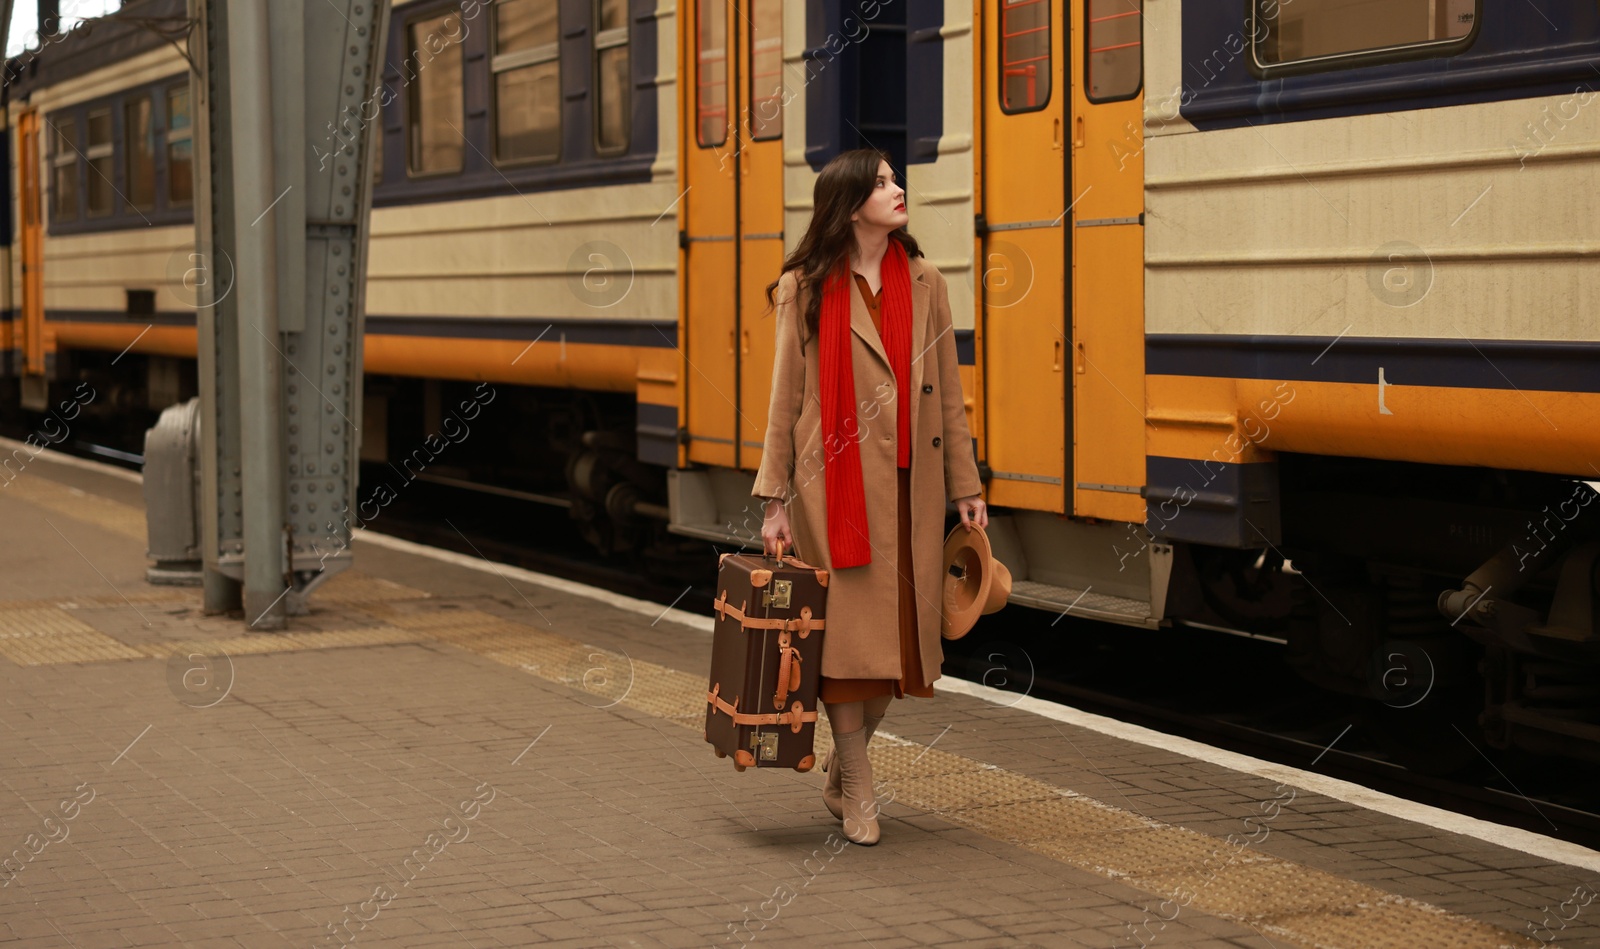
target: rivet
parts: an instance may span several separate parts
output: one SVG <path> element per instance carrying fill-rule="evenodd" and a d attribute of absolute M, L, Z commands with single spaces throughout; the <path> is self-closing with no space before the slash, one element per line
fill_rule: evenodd
<path fill-rule="evenodd" d="M 307 463 L 306 469 L 308 473 L 315 473 L 315 463 Z"/>

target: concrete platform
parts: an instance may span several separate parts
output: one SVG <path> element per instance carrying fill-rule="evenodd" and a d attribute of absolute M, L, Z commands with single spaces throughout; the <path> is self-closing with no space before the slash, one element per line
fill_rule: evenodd
<path fill-rule="evenodd" d="M 1600 853 L 1459 818 L 1013 695 L 942 680 L 938 698 L 895 703 L 871 751 L 887 818 L 878 847 L 847 845 L 820 800 L 821 775 L 732 770 L 701 739 L 709 621 L 561 581 L 369 535 L 357 543 L 357 572 L 334 579 L 285 633 L 251 633 L 236 619 L 200 615 L 197 591 L 146 586 L 140 486 L 125 475 L 41 456 L 0 489 L 0 849 L 0 941 L 32 946 L 734 946 L 799 942 L 856 946 L 1520 947 L 1600 945 Z"/>

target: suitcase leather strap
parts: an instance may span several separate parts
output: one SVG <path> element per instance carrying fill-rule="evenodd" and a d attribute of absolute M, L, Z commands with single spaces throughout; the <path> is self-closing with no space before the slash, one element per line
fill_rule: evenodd
<path fill-rule="evenodd" d="M 790 691 L 799 691 L 802 674 L 800 651 L 791 645 L 791 633 L 787 630 L 779 632 L 778 641 L 780 659 L 774 703 L 775 708 L 782 709 Z"/>
<path fill-rule="evenodd" d="M 821 630 L 825 628 L 825 619 L 813 619 L 810 607 L 801 607 L 800 616 L 789 620 L 754 617 L 748 616 L 742 608 L 731 605 L 727 599 L 727 590 L 722 590 L 714 603 L 714 608 L 719 619 L 731 615 L 746 629 L 762 629 L 796 631 L 802 639 L 807 637 L 812 630 Z"/>
<path fill-rule="evenodd" d="M 719 696 L 720 683 L 706 694 L 708 703 L 731 718 L 736 725 L 787 725 L 793 733 L 799 733 L 805 723 L 815 723 L 819 717 L 816 710 L 806 711 L 800 701 L 794 701 L 788 710 L 780 713 L 742 713 Z"/>

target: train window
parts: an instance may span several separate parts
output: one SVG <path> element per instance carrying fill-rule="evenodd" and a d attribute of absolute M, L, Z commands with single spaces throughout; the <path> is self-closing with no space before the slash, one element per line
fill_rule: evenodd
<path fill-rule="evenodd" d="M 156 197 L 155 164 L 155 138 L 152 120 L 152 99 L 147 94 L 128 98 L 124 103 L 123 148 L 124 196 L 129 209 L 137 211 L 154 210 Z"/>
<path fill-rule="evenodd" d="M 189 87 L 185 85 L 167 89 L 167 126 L 166 135 L 167 203 L 169 207 L 189 206 L 193 200 L 193 150 Z"/>
<path fill-rule="evenodd" d="M 497 162 L 506 163 L 553 161 L 559 157 L 561 144 L 558 0 L 501 0 L 496 9 L 494 52 L 490 67 L 494 75 L 494 151 Z"/>
<path fill-rule="evenodd" d="M 78 132 L 75 116 L 67 115 L 55 117 L 51 124 L 50 148 L 51 182 L 53 216 L 58 219 L 76 219 L 79 213 L 78 180 L 79 163 Z"/>
<path fill-rule="evenodd" d="M 728 87 L 729 83 L 726 22 L 727 0 L 697 0 L 697 62 L 696 87 L 697 140 L 700 146 L 718 146 L 726 142 L 728 121 Z"/>
<path fill-rule="evenodd" d="M 1002 111 L 1009 113 L 1033 111 L 1043 108 L 1050 96 L 1051 70 L 1051 28 L 1048 2 L 1044 0 L 1000 0 L 1000 74 L 999 84 Z"/>
<path fill-rule="evenodd" d="M 594 36 L 596 95 L 595 99 L 597 148 L 604 153 L 624 150 L 628 143 L 629 102 L 631 89 L 627 0 L 595 0 L 596 27 Z"/>
<path fill-rule="evenodd" d="M 410 24 L 407 34 L 407 68 L 415 70 L 409 84 L 408 117 L 409 171 L 416 175 L 458 172 L 462 169 L 465 143 L 463 132 L 462 41 L 465 35 L 460 15 L 454 13 L 417 20 Z"/>
<path fill-rule="evenodd" d="M 750 139 L 755 140 L 777 139 L 782 136 L 782 109 L 785 90 L 782 73 L 782 13 L 780 0 L 753 0 L 749 19 L 751 59 L 750 82 Z"/>
<path fill-rule="evenodd" d="M 1092 102 L 1105 102 L 1133 98 L 1142 86 L 1142 0 L 1089 0 L 1086 38 L 1087 48 L 1085 62 L 1087 98 Z"/>
<path fill-rule="evenodd" d="M 87 178 L 87 214 L 92 217 L 106 216 L 112 213 L 114 189 L 112 179 L 114 172 L 113 164 L 112 115 L 110 108 L 88 112 L 88 133 L 85 154 L 89 171 Z"/>
<path fill-rule="evenodd" d="M 1353 58 L 1365 59 L 1375 52 L 1440 52 L 1432 48 L 1456 45 L 1472 34 L 1479 17 L 1479 0 L 1294 0 L 1255 0 L 1253 11 L 1254 65 L 1262 69 L 1291 64 L 1339 65 Z"/>

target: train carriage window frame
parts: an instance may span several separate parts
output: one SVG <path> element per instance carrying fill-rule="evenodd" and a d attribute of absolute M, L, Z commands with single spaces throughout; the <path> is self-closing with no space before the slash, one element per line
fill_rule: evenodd
<path fill-rule="evenodd" d="M 120 113 L 123 119 L 121 140 L 122 152 L 120 166 L 123 174 L 122 211 L 131 213 L 150 212 L 156 210 L 159 189 L 156 152 L 156 114 L 154 97 L 148 93 L 136 93 L 124 96 L 120 104 Z M 143 125 L 142 132 L 137 125 L 141 120 Z M 135 114 L 142 111 L 142 117 Z"/>
<path fill-rule="evenodd" d="M 164 123 L 165 198 L 167 208 L 173 209 L 193 207 L 194 165 L 193 140 L 193 109 L 191 92 L 188 82 L 179 84 L 167 86 L 162 91 L 165 110 Z M 188 154 L 187 162 L 189 169 L 188 178 L 189 198 L 178 198 L 174 186 L 175 179 L 173 170 L 176 164 L 174 156 L 183 146 L 187 146 Z M 174 100 L 180 96 L 185 100 L 183 126 L 174 125 Z"/>
<path fill-rule="evenodd" d="M 748 72 L 748 126 L 750 141 L 764 141 L 781 139 L 783 135 L 784 97 L 787 90 L 783 78 L 783 14 L 781 0 L 752 0 L 748 22 L 748 43 L 750 51 L 750 66 Z M 767 18 L 758 12 L 758 7 L 766 14 L 776 13 L 775 35 L 757 37 L 757 23 Z M 777 70 L 758 74 L 757 68 L 765 56 L 776 59 Z M 772 115 L 758 114 L 759 104 L 777 102 L 776 112 Z M 758 80 L 764 77 L 777 77 L 776 83 L 769 89 L 758 88 Z M 776 44 L 775 52 L 767 44 Z"/>
<path fill-rule="evenodd" d="M 1084 7 L 1085 22 L 1083 56 L 1084 95 L 1090 103 L 1099 104 L 1130 100 L 1139 96 L 1143 89 L 1144 67 L 1144 19 L 1143 0 L 1086 0 Z M 1134 73 L 1136 80 L 1131 87 L 1116 90 L 1105 96 L 1095 96 L 1096 53 L 1109 53 L 1117 57 L 1118 64 L 1126 58 L 1123 54 L 1130 54 L 1135 63 Z M 1138 27 L 1138 40 L 1132 43 L 1115 44 L 1098 48 L 1094 45 L 1097 39 L 1096 23 L 1128 17 L 1135 16 Z M 1101 3 L 1127 9 L 1095 18 L 1095 10 Z"/>
<path fill-rule="evenodd" d="M 523 167 L 554 164 L 561 160 L 564 146 L 564 97 L 562 93 L 561 20 L 561 2 L 553 0 L 500 0 L 495 6 L 488 43 L 490 119 L 489 145 L 494 165 L 500 168 Z M 516 155 L 502 151 L 502 81 L 519 73 L 550 72 L 553 67 L 556 90 L 553 125 L 540 129 L 529 128 L 524 130 L 530 138 L 541 133 L 554 145 L 551 151 Z M 522 9 L 514 4 L 528 3 L 527 10 L 540 1 L 555 13 L 552 39 L 501 52 L 502 14 L 508 10 Z"/>
<path fill-rule="evenodd" d="M 426 24 L 437 21 L 441 29 L 453 16 L 460 24 L 461 14 L 447 7 L 423 12 L 407 20 L 404 25 L 402 50 L 405 64 L 419 63 L 419 68 L 407 80 L 406 111 L 403 133 L 405 137 L 405 164 L 408 177 L 419 179 L 459 175 L 465 167 L 465 152 L 468 144 L 465 135 L 465 59 L 463 43 L 467 34 L 463 31 L 458 38 L 437 52 L 422 50 L 428 57 L 426 63 L 418 60 L 417 30 Z M 425 118 L 421 103 L 424 82 L 439 75 L 442 58 L 450 54 L 453 49 L 456 62 L 454 89 L 457 125 L 449 140 L 460 143 L 455 151 L 457 158 L 454 168 L 418 169 L 419 147 L 418 136 Z M 437 30 L 427 35 L 438 36 L 443 35 Z"/>
<path fill-rule="evenodd" d="M 597 155 L 608 156 L 626 153 L 631 141 L 632 96 L 631 9 L 630 0 L 592 0 L 593 30 L 591 87 L 594 91 L 593 122 L 594 147 Z M 621 25 L 602 29 L 607 6 L 621 14 Z M 608 117 L 615 117 L 619 140 L 607 143 L 605 139 Z M 608 89 L 612 88 L 611 83 L 616 83 L 615 100 L 608 111 Z M 614 66 L 619 57 L 621 65 L 608 81 L 607 61 Z"/>
<path fill-rule="evenodd" d="M 88 110 L 85 123 L 86 134 L 83 152 L 87 169 L 85 188 L 85 216 L 90 219 L 111 217 L 116 213 L 118 192 L 115 182 L 116 167 L 115 162 L 115 110 L 112 103 L 107 103 L 99 107 Z M 95 210 L 96 181 L 103 182 L 108 191 L 103 194 L 105 204 L 102 210 Z M 97 117 L 104 117 L 105 136 L 103 141 L 95 142 L 95 126 Z"/>
<path fill-rule="evenodd" d="M 1275 62 L 1263 61 L 1264 46 L 1272 39 L 1271 21 L 1277 20 L 1277 13 L 1288 0 L 1244 0 L 1247 9 L 1250 32 L 1246 62 L 1251 75 L 1261 80 L 1417 60 L 1453 56 L 1471 47 L 1481 32 L 1483 23 L 1483 0 L 1472 0 L 1472 24 L 1466 33 L 1460 36 L 1363 48 Z M 1446 5 L 1450 0 L 1433 0 Z"/>
<path fill-rule="evenodd" d="M 734 103 L 730 50 L 731 40 L 727 15 L 727 0 L 694 0 L 694 78 L 695 138 L 699 148 L 718 148 L 726 144 L 731 113 Z M 703 83 L 701 79 L 706 63 L 706 36 L 702 26 L 708 8 L 720 17 L 722 39 L 721 56 L 711 61 L 722 63 L 722 76 L 711 83 Z M 720 137 L 709 141 L 705 134 L 707 117 L 719 114 L 715 107 L 718 103 L 710 103 L 713 109 L 708 109 L 705 91 L 713 85 L 720 85 L 722 92 L 720 107 Z"/>
<path fill-rule="evenodd" d="M 75 221 L 81 219 L 84 203 L 80 178 L 83 172 L 82 156 L 78 146 L 80 135 L 76 113 L 67 112 L 49 116 L 46 121 L 50 131 L 46 137 L 48 165 L 51 169 L 50 186 L 50 219 L 52 223 Z M 60 182 L 65 179 L 71 182 L 72 206 L 69 213 L 62 208 Z M 70 139 L 65 136 L 68 129 L 71 134 Z M 64 151 L 60 146 L 64 144 L 68 147 Z"/>
<path fill-rule="evenodd" d="M 996 88 L 1001 111 L 1005 114 L 1020 114 L 1043 110 L 1048 106 L 1054 93 L 1053 72 L 1054 24 L 1049 0 L 998 0 L 999 26 L 996 37 L 997 49 L 996 63 L 999 71 Z M 1043 25 L 1028 28 L 1028 32 L 1043 31 L 1044 55 L 1009 62 L 1006 58 L 1008 35 L 1006 31 L 1008 12 L 1037 5 L 1044 11 Z M 1010 108 L 1008 96 L 1008 67 L 1033 64 L 1043 62 L 1043 93 L 1036 102 L 1030 101 L 1025 107 Z M 1039 71 L 1035 66 L 1034 79 L 1038 79 Z M 1021 30 L 1009 36 L 1023 35 Z"/>

